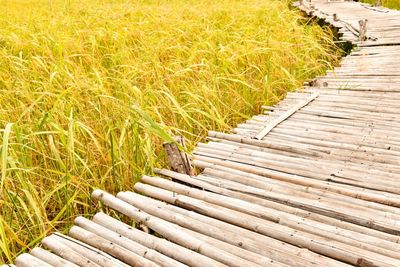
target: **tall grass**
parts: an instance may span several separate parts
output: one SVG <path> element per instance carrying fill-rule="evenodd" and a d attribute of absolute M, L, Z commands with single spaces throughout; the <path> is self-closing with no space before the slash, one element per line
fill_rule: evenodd
<path fill-rule="evenodd" d="M 299 87 L 307 79 L 323 72 L 339 55 L 334 51 L 329 29 L 322 30 L 318 25 L 310 25 L 295 11 L 289 10 L 286 1 L 258 0 L 241 1 L 223 0 L 186 1 L 68 0 L 0 0 L 0 126 L 1 154 L 0 197 L 0 261 L 9 262 L 17 254 L 33 246 L 45 235 L 56 228 L 64 230 L 77 214 L 91 214 L 96 207 L 89 198 L 92 188 L 102 188 L 112 192 L 131 189 L 142 173 L 151 172 L 153 167 L 166 165 L 161 144 L 173 134 L 180 134 L 188 138 L 190 147 L 205 137 L 207 129 L 224 131 L 258 111 L 261 104 L 274 104 L 287 92 Z"/>
<path fill-rule="evenodd" d="M 400 0 L 381 0 L 383 6 L 394 9 L 400 9 Z M 376 4 L 376 0 L 362 0 L 362 2 L 373 4 Z"/>

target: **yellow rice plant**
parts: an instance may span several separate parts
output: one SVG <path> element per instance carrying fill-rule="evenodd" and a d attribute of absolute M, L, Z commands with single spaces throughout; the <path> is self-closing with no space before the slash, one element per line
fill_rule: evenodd
<path fill-rule="evenodd" d="M 381 2 L 382 6 L 383 6 L 394 9 L 400 9 L 400 0 L 381 0 Z M 375 0 L 364 0 L 361 2 L 369 3 L 375 5 L 377 1 Z"/>
<path fill-rule="evenodd" d="M 43 236 L 56 229 L 64 231 L 77 214 L 91 214 L 97 208 L 90 198 L 92 188 L 101 188 L 114 193 L 120 190 L 130 190 L 142 173 L 151 173 L 152 168 L 165 166 L 165 160 L 161 145 L 175 134 L 184 135 L 189 141 L 189 147 L 204 139 L 208 129 L 225 131 L 257 112 L 261 104 L 270 105 L 276 103 L 289 91 L 300 87 L 304 81 L 326 70 L 339 56 L 334 47 L 329 29 L 322 29 L 303 18 L 299 12 L 290 9 L 286 1 L 260 0 L 181 1 L 173 0 L 85 0 L 0 0 L 0 162 L 0 261 L 11 262 L 14 256 L 36 245 Z"/>

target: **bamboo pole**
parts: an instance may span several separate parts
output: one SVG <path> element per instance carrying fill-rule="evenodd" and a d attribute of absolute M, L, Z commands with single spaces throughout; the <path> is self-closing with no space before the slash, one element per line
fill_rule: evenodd
<path fill-rule="evenodd" d="M 275 202 L 269 200 L 238 192 L 225 189 L 187 176 L 178 174 L 167 170 L 162 170 L 156 169 L 155 172 L 156 173 L 171 177 L 175 179 L 204 189 L 213 192 L 223 195 L 232 197 L 237 199 L 241 199 L 251 203 L 258 204 L 262 206 L 271 208 L 293 214 L 327 224 L 357 232 L 362 233 L 395 243 L 400 243 L 400 240 L 397 236 L 374 230 L 369 228 L 363 227 L 350 223 L 338 220 L 337 218 L 332 218 L 311 212 L 306 211 L 283 204 Z M 388 247 L 394 246 L 389 244 Z"/>
<path fill-rule="evenodd" d="M 327 177 L 326 179 L 321 179 L 323 180 L 336 183 L 340 185 L 341 181 L 343 181 L 345 185 L 346 184 L 359 187 L 359 191 L 363 191 L 364 188 L 379 190 L 395 191 L 397 190 L 393 190 L 381 186 L 375 186 L 375 184 L 371 183 L 366 183 L 354 181 L 353 180 L 349 182 L 344 178 L 339 178 L 331 176 L 333 177 L 331 178 Z M 259 164 L 254 164 L 250 163 L 250 160 L 245 160 L 239 161 L 237 157 L 233 158 L 215 157 L 212 159 L 217 159 L 228 160 L 232 162 L 236 162 L 235 161 L 243 163 L 250 165 L 257 168 L 265 168 L 265 165 Z M 297 169 L 293 168 L 293 169 L 272 166 L 268 169 L 279 171 L 283 173 L 288 173 L 295 174 Z M 314 179 L 309 179 L 309 176 L 306 175 L 300 171 L 297 171 L 301 174 L 302 174 L 305 180 L 310 180 L 313 182 Z M 397 219 L 398 215 L 392 214 L 392 215 L 388 215 L 393 218 L 393 219 Z M 383 216 L 387 216 L 388 214 L 383 214 Z M 257 192 L 253 192 L 253 194 L 257 194 Z M 394 198 L 398 200 L 398 197 Z M 334 183 L 329 183 L 332 184 Z"/>
<path fill-rule="evenodd" d="M 256 146 L 269 148 L 279 150 L 296 153 L 317 156 L 323 153 L 328 153 L 328 151 L 323 149 L 310 151 L 310 146 L 304 145 L 299 145 L 296 148 L 292 146 L 287 145 L 277 144 L 263 140 L 257 140 L 249 138 L 245 138 L 241 136 L 237 135 L 233 135 L 215 132 L 213 131 L 209 131 L 208 136 L 210 137 L 223 139 L 245 144 L 256 145 Z"/>
<path fill-rule="evenodd" d="M 352 164 L 338 164 L 325 159 L 303 158 L 296 156 L 292 156 L 282 155 L 260 150 L 246 148 L 237 146 L 238 147 L 217 143 L 211 143 L 205 146 L 200 144 L 194 152 L 195 157 L 196 155 L 232 160 L 240 160 L 247 163 L 249 159 L 254 159 L 254 165 L 282 171 L 289 172 L 293 169 L 296 174 L 320 180 L 329 180 L 350 179 L 353 181 L 347 181 L 346 184 L 354 183 L 357 186 L 363 186 L 378 189 L 398 194 L 398 190 L 387 187 L 396 187 L 400 184 L 396 178 L 396 174 L 392 174 L 389 169 L 383 169 L 362 173 L 362 168 Z M 365 164 L 364 168 L 371 167 L 372 169 L 374 165 Z M 385 185 L 381 185 L 382 178 L 386 180 Z"/>
<path fill-rule="evenodd" d="M 353 140 L 355 135 L 360 135 L 364 136 L 363 144 L 373 145 L 376 142 L 393 143 L 398 145 L 400 139 L 394 135 L 392 136 L 389 135 L 395 133 L 391 127 L 385 130 L 380 127 L 372 124 L 370 125 L 362 125 L 362 127 L 356 127 L 354 124 L 348 125 L 342 123 L 338 124 L 333 121 L 323 121 L 320 119 L 298 117 L 294 116 L 292 119 L 284 122 L 270 134 L 278 132 L 282 134 L 287 132 L 289 130 L 305 131 L 313 130 L 319 132 L 317 133 L 342 135 L 345 139 L 342 141 Z M 263 127 L 263 122 L 253 121 L 248 121 L 244 124 L 239 124 L 237 128 L 249 129 L 256 131 Z M 329 138 L 332 142 L 337 142 L 341 139 Z M 359 143 L 360 139 L 356 139 L 355 142 Z M 382 136 L 385 140 L 379 140 Z M 374 141 L 368 143 L 370 139 Z M 311 121 L 308 119 L 314 119 Z M 386 152 L 390 154 L 390 151 Z"/>
<path fill-rule="evenodd" d="M 345 173 L 351 173 L 351 175 L 361 176 L 364 179 L 372 179 L 381 176 L 379 179 L 384 178 L 389 181 L 398 182 L 396 178 L 400 173 L 400 169 L 398 166 L 391 164 L 384 164 L 366 160 L 357 160 L 347 161 L 341 158 L 315 157 L 304 155 L 283 151 L 275 150 L 267 148 L 262 148 L 245 144 L 237 143 L 230 141 L 222 140 L 217 142 L 212 140 L 207 144 L 199 143 L 195 151 L 208 150 L 209 147 L 217 146 L 215 148 L 220 147 L 226 151 L 231 150 L 231 151 L 238 150 L 242 151 L 248 155 L 251 153 L 258 153 L 266 157 L 273 155 L 271 158 L 277 160 L 279 157 L 286 161 L 297 163 L 310 161 L 311 160 L 313 164 L 309 164 L 311 168 L 317 163 L 327 167 L 332 168 L 331 172 L 335 173 L 339 170 L 343 177 Z M 286 136 L 282 136 L 282 141 L 287 140 Z M 358 161 L 362 161 L 364 166 L 360 166 Z M 347 155 L 353 155 L 350 150 Z M 271 132 L 270 137 L 274 136 Z M 359 173 L 361 169 L 363 172 Z"/>
<path fill-rule="evenodd" d="M 347 158 L 350 153 L 356 157 L 354 159 L 350 158 L 351 162 L 355 167 L 359 167 L 358 162 L 366 162 L 375 165 L 381 170 L 389 169 L 390 168 L 396 171 L 400 171 L 400 168 L 396 165 L 398 154 L 400 150 L 400 143 L 396 141 L 379 142 L 379 138 L 386 138 L 383 136 L 379 137 L 361 133 L 354 134 L 354 139 L 347 138 L 346 134 L 333 133 L 319 130 L 310 129 L 300 129 L 295 126 L 286 126 L 269 135 L 269 141 L 282 142 L 298 142 L 327 148 L 331 151 L 331 155 L 325 155 L 320 158 L 330 161 L 342 161 Z M 343 151 L 343 155 L 339 154 L 342 149 Z M 342 144 L 338 141 L 342 139 Z M 333 142 L 328 140 L 338 140 Z M 302 157 L 306 157 L 300 154 L 298 154 Z M 259 147 L 257 150 L 261 150 Z"/>
<path fill-rule="evenodd" d="M 99 265 L 104 267 L 109 266 L 123 267 L 127 267 L 128 265 L 116 258 L 112 256 L 107 253 L 79 240 L 73 238 L 69 236 L 64 235 L 60 233 L 54 233 L 55 237 L 62 243 L 67 246 L 71 248 L 76 252 L 87 258 L 92 261 Z"/>
<path fill-rule="evenodd" d="M 182 228 L 165 220 L 150 215 L 115 197 L 101 190 L 97 190 L 93 191 L 92 196 L 95 199 L 101 200 L 104 204 L 124 214 L 138 222 L 140 222 L 157 232 L 166 238 L 176 243 L 209 257 L 209 259 L 198 259 L 203 262 L 201 266 L 207 266 L 210 264 L 214 266 L 227 266 L 222 263 L 232 264 L 232 266 L 236 266 L 241 262 L 240 260 L 235 262 L 236 258 L 231 255 L 192 236 L 185 233 Z"/>
<path fill-rule="evenodd" d="M 390 140 L 397 141 L 400 139 L 394 135 L 390 136 L 400 127 L 396 127 L 396 125 L 390 126 L 390 123 L 380 122 L 375 121 L 373 122 L 367 122 L 359 120 L 338 118 L 325 116 L 317 116 L 314 114 L 307 114 L 298 112 L 294 114 L 291 119 L 284 122 L 283 125 L 289 125 L 294 127 L 293 123 L 297 123 L 301 127 L 308 126 L 310 127 L 327 126 L 323 129 L 327 129 L 326 127 L 330 127 L 331 131 L 335 131 L 339 130 L 343 131 L 347 131 L 346 133 L 351 135 L 354 134 L 358 134 L 363 131 L 371 136 L 371 138 L 375 136 L 384 136 Z M 246 121 L 246 124 L 251 124 L 260 127 L 266 122 L 268 117 L 273 115 L 270 113 L 265 113 L 266 118 L 259 116 L 254 117 L 251 119 Z"/>
<path fill-rule="evenodd" d="M 49 264 L 54 266 L 67 267 L 77 267 L 79 266 L 62 258 L 50 252 L 39 247 L 35 247 L 30 253 L 30 254 L 39 259 Z"/>
<path fill-rule="evenodd" d="M 201 234 L 197 232 L 187 229 L 184 230 L 184 231 L 202 240 L 222 249 L 223 250 L 228 251 L 233 254 L 248 261 L 253 262 L 261 266 L 276 267 L 288 267 L 289 265 L 280 262 L 269 258 L 264 255 L 259 254 L 233 245 L 219 240 L 209 236 Z M 288 262 L 292 261 L 293 263 L 291 266 L 294 264 L 298 264 L 301 263 L 292 258 L 291 260 L 285 260 Z"/>
<path fill-rule="evenodd" d="M 340 155 L 340 149 L 336 149 L 324 147 L 308 144 L 299 143 L 291 141 L 286 140 L 285 143 L 289 145 L 285 146 L 281 146 L 282 140 L 277 140 L 269 138 L 265 140 L 260 141 L 248 138 L 238 135 L 209 132 L 209 136 L 213 138 L 221 139 L 244 144 L 266 148 L 297 154 L 315 157 L 328 158 L 333 157 L 337 159 L 349 159 L 348 154 L 351 153 L 361 159 L 366 159 L 365 154 L 359 153 L 352 151 L 348 151 L 346 155 Z M 378 162 L 381 161 L 386 164 L 389 163 L 390 159 L 382 158 L 383 159 L 377 158 Z M 399 160 L 396 160 L 392 163 L 397 164 Z"/>
<path fill-rule="evenodd" d="M 288 226 L 294 228 L 301 229 L 303 223 L 317 227 L 321 229 L 327 229 L 328 233 L 334 233 L 340 236 L 348 237 L 363 243 L 367 243 L 378 248 L 371 247 L 372 251 L 378 252 L 380 247 L 400 254 L 400 246 L 395 243 L 386 241 L 386 239 L 377 238 L 368 234 L 364 231 L 357 231 L 343 227 L 343 223 L 337 223 L 337 218 L 326 218 L 322 223 L 308 213 L 299 211 L 295 208 L 287 207 L 281 204 L 273 203 L 269 205 L 260 205 L 256 203 L 247 202 L 239 193 L 232 196 L 223 191 L 217 192 L 220 194 L 212 193 L 216 191 L 214 186 L 209 186 L 203 181 L 195 183 L 195 185 L 213 192 L 206 192 L 175 183 L 164 179 L 160 179 L 146 176 L 142 176 L 142 181 L 148 184 L 201 200 L 209 202 L 213 204 L 243 212 L 255 216 Z M 134 186 L 138 192 L 144 193 L 150 197 L 159 198 L 154 189 L 149 192 L 146 186 L 140 183 Z M 194 179 L 186 177 L 178 177 L 190 185 Z M 167 199 L 162 195 L 164 201 L 171 203 L 177 203 L 175 197 Z M 161 171 L 166 175 L 177 176 L 173 173 Z M 395 255 L 389 252 L 383 252 L 382 254 L 389 256 Z M 354 244 L 354 242 L 349 241 L 348 244 Z"/>
<path fill-rule="evenodd" d="M 59 256 L 79 266 L 97 267 L 101 266 L 83 256 L 72 249 L 60 241 L 59 237 L 53 234 L 53 235 L 44 238 L 41 243 L 47 248 Z"/>
<path fill-rule="evenodd" d="M 117 258 L 123 262 L 132 266 L 136 266 L 153 267 L 160 266 L 153 262 L 142 257 L 137 254 L 133 253 L 126 249 L 118 245 L 113 242 L 107 240 L 82 228 L 77 226 L 74 226 L 70 229 L 69 234 L 70 236 L 85 243 L 101 250 Z"/>
<path fill-rule="evenodd" d="M 371 123 L 379 123 L 386 126 L 386 127 L 390 127 L 391 124 L 393 127 L 400 128 L 400 123 L 398 119 L 394 117 L 385 118 L 377 116 L 371 112 L 353 112 L 352 110 L 348 110 L 333 108 L 326 107 L 316 108 L 311 108 L 306 106 L 300 110 L 298 110 L 297 114 L 305 114 L 309 115 L 327 117 L 331 117 L 343 120 L 354 120 L 366 122 Z M 385 119 L 385 121 L 382 120 Z"/>
<path fill-rule="evenodd" d="M 362 199 L 396 207 L 400 207 L 400 200 L 391 196 L 394 196 L 391 194 L 379 193 L 351 186 L 346 186 L 325 181 L 310 179 L 304 179 L 305 177 L 267 169 L 236 162 L 230 162 L 219 159 L 210 158 L 208 157 L 197 156 L 193 163 L 196 167 L 198 162 L 204 162 L 212 164 L 215 166 L 222 166 L 254 174 L 288 182 L 305 186 L 308 186 L 331 191 L 337 193 L 342 194 L 356 198 Z"/>
<path fill-rule="evenodd" d="M 229 205 L 219 206 L 220 202 L 220 197 L 211 193 L 206 196 L 195 190 L 191 190 L 186 187 L 177 185 L 176 183 L 163 182 L 161 188 L 165 188 L 166 190 L 139 183 L 135 186 L 135 190 L 150 196 L 188 209 L 197 211 L 201 213 L 213 206 L 220 209 L 228 209 L 241 212 L 265 220 L 272 213 L 280 219 L 274 222 L 290 228 L 327 238 L 343 243 L 387 256 L 393 258 L 400 259 L 400 246 L 390 242 L 386 242 L 383 240 L 371 237 L 344 229 L 340 229 L 314 221 L 307 219 L 301 219 L 297 216 L 264 207 L 254 204 L 249 204 L 243 201 L 226 197 L 221 199 L 235 203 L 235 205 Z M 158 184 L 157 180 L 161 179 L 148 177 L 144 177 L 145 181 Z M 221 215 L 221 210 L 219 214 L 212 216 L 216 218 Z M 175 194 L 183 192 L 184 196 Z M 271 225 L 274 225 L 268 222 L 262 222 Z M 188 197 L 187 195 L 191 196 L 195 195 L 197 197 Z M 235 212 L 229 211 L 230 215 Z M 199 207 L 196 209 L 193 207 Z"/>
<path fill-rule="evenodd" d="M 155 250 L 178 261 L 191 266 L 198 266 L 198 264 L 202 264 L 206 261 L 209 261 L 204 256 L 186 248 L 170 242 L 165 239 L 159 238 L 156 237 L 143 232 L 123 223 L 105 214 L 100 212 L 95 215 L 93 219 L 94 222 L 115 232 L 123 236 L 141 244 L 147 247 Z"/>
<path fill-rule="evenodd" d="M 254 253 L 250 251 L 242 249 L 221 241 L 186 229 L 183 230 L 187 233 L 193 235 L 197 238 L 213 245 L 247 260 L 254 262 L 262 266 L 274 266 L 281 267 L 285 265 L 274 261 L 259 254 Z M 142 241 L 146 244 L 159 252 L 188 264 L 190 266 L 195 266 L 189 262 L 194 260 L 188 254 L 195 254 L 194 252 L 169 242 L 164 239 L 160 239 L 150 235 L 146 235 Z M 132 240 L 138 240 L 138 234 L 143 233 L 103 213 L 99 213 L 94 216 L 93 220 L 97 223 L 102 225 L 107 228 L 112 230 L 123 236 Z M 161 240 L 161 243 L 166 243 L 165 247 L 159 244 Z"/>
<path fill-rule="evenodd" d="M 75 220 L 75 224 L 83 229 L 92 233 L 102 238 L 136 254 L 139 256 L 162 266 L 168 266 L 172 267 L 176 266 L 178 267 L 182 267 L 186 266 L 164 255 L 146 247 L 138 243 L 124 237 L 120 235 L 89 220 L 82 217 L 77 217 Z"/>
<path fill-rule="evenodd" d="M 247 186 L 251 186 L 262 189 L 267 190 L 277 190 L 278 192 L 285 193 L 289 195 L 296 192 L 290 191 L 293 190 L 300 191 L 306 193 L 310 193 L 307 195 L 311 198 L 318 198 L 319 196 L 323 196 L 334 199 L 338 200 L 342 200 L 346 202 L 368 207 L 376 210 L 389 212 L 400 215 L 400 212 L 397 208 L 373 202 L 366 201 L 335 193 L 318 189 L 284 182 L 267 178 L 268 177 L 262 177 L 255 175 L 239 173 L 235 173 L 235 171 L 230 172 L 225 170 L 221 170 L 209 168 L 202 172 L 202 174 L 198 176 L 201 180 L 207 179 L 208 176 L 214 177 L 218 177 L 224 179 L 236 182 L 241 183 Z"/>
<path fill-rule="evenodd" d="M 373 112 L 363 111 L 358 111 L 351 109 L 338 108 L 326 106 L 314 107 L 312 105 L 306 106 L 296 112 L 295 114 L 302 114 L 318 116 L 327 117 L 337 118 L 343 120 L 354 120 L 367 122 L 372 123 L 379 123 L 380 125 L 384 125 L 389 128 L 392 125 L 397 128 L 400 127 L 400 122 L 398 117 L 394 113 L 390 116 L 380 116 Z M 273 112 L 275 116 L 282 111 L 278 110 Z M 265 114 L 270 114 L 269 112 Z"/>
<path fill-rule="evenodd" d="M 324 180 L 327 176 L 329 180 L 333 176 L 347 177 L 362 182 L 369 182 L 371 187 L 375 182 L 378 186 L 382 186 L 378 183 L 384 179 L 388 182 L 384 186 L 396 186 L 400 183 L 396 178 L 400 173 L 396 168 L 389 168 L 393 165 L 386 164 L 387 168 L 384 168 L 382 164 L 374 162 L 370 163 L 365 160 L 365 166 L 360 166 L 353 162 L 349 163 L 342 160 L 331 160 L 323 158 L 305 157 L 299 155 L 287 153 L 277 153 L 273 150 L 265 149 L 259 149 L 252 147 L 246 147 L 242 145 L 232 143 L 230 144 L 219 142 L 211 142 L 205 145 L 200 143 L 193 153 L 196 155 L 200 155 L 214 157 L 223 157 L 227 158 L 240 155 L 244 158 L 256 158 L 259 163 L 266 163 L 270 166 L 292 167 L 299 170 L 297 174 Z M 359 171 L 367 166 L 376 167 L 376 170 L 365 170 L 365 174 Z M 348 155 L 355 154 L 349 150 Z"/>
<path fill-rule="evenodd" d="M 354 151 L 368 151 L 372 153 L 379 153 L 383 155 L 395 156 L 400 150 L 400 142 L 385 140 L 379 141 L 374 136 L 363 134 L 361 131 L 353 135 L 337 132 L 330 132 L 317 129 L 312 129 L 318 127 L 301 128 L 296 125 L 287 125 L 273 129 L 275 130 L 268 135 L 272 137 L 291 140 L 298 140 L 304 143 L 342 149 L 342 148 Z M 233 131 L 241 129 L 248 131 L 256 132 L 257 130 L 253 125 L 238 125 L 240 126 Z M 360 137 L 363 137 L 363 142 L 360 144 Z"/>
<path fill-rule="evenodd" d="M 301 102 L 294 106 L 279 117 L 268 125 L 258 133 L 255 137 L 256 139 L 261 140 L 275 127 L 280 123 L 287 119 L 297 111 L 307 105 L 312 101 L 316 99 L 319 95 L 319 93 L 317 92 L 306 98 Z"/>
<path fill-rule="evenodd" d="M 336 107 L 334 108 L 352 109 L 353 112 L 364 112 L 377 113 L 378 116 L 391 116 L 396 117 L 396 104 L 393 102 L 387 103 L 388 105 L 382 106 L 382 103 L 379 103 L 377 99 L 370 99 L 366 100 L 358 99 L 348 99 L 345 97 L 340 101 L 330 101 L 322 94 L 321 99 L 316 100 L 309 105 L 310 108 L 322 108 L 327 107 L 331 108 Z M 270 110 L 281 112 L 286 113 L 295 103 L 304 99 L 303 95 L 294 95 L 292 94 L 287 96 L 285 100 L 280 104 L 274 108 L 270 108 Z M 329 81 L 329 83 L 325 82 L 326 87 L 335 87 L 337 88 L 345 86 L 349 88 L 354 87 L 360 88 L 364 88 L 359 82 L 355 81 L 349 81 L 347 80 L 342 82 L 338 81 Z M 368 88 L 371 88 L 371 86 L 378 87 L 383 85 L 382 81 L 375 85 L 371 80 L 368 84 Z M 384 85 L 391 86 L 393 90 L 393 84 L 386 84 Z M 285 112 L 282 110 L 285 109 Z M 339 100 L 339 98 L 335 99 Z M 400 91 L 400 84 L 399 89 Z"/>
<path fill-rule="evenodd" d="M 309 127 L 318 124 L 320 124 L 338 127 L 350 129 L 352 131 L 348 131 L 349 134 L 351 134 L 358 130 L 363 130 L 373 128 L 373 133 L 371 134 L 379 133 L 385 136 L 391 140 L 398 140 L 399 138 L 395 136 L 387 136 L 387 134 L 393 134 L 395 130 L 399 128 L 394 125 L 390 126 L 391 125 L 383 122 L 369 122 L 367 125 L 365 122 L 357 120 L 350 120 L 332 117 L 320 116 L 316 116 L 313 114 L 308 114 L 299 112 L 292 115 L 291 119 L 287 121 L 287 123 L 297 121 L 304 124 L 305 121 Z"/>
<path fill-rule="evenodd" d="M 205 216 L 209 216 L 249 230 L 255 231 L 261 234 L 301 247 L 307 248 L 313 252 L 358 266 L 359 262 L 379 266 L 396 266 L 397 260 L 371 252 L 338 242 L 332 239 L 292 229 L 288 227 L 257 218 L 253 216 L 218 206 L 208 203 L 202 206 L 200 201 L 196 202 L 192 199 L 187 206 L 196 211 L 201 211 Z M 170 210 L 166 210 L 167 204 L 130 192 L 124 192 L 117 195 L 126 201 L 151 213 L 166 219 L 174 219 L 174 222 L 181 225 L 185 222 L 176 219 L 183 215 L 180 213 L 176 213 Z M 194 223 L 189 216 L 184 219 L 192 224 Z M 184 201 L 188 201 L 188 196 Z M 183 205 L 183 202 L 178 203 Z"/>
<path fill-rule="evenodd" d="M 51 265 L 37 258 L 30 254 L 26 253 L 25 253 L 23 254 L 22 254 L 15 259 L 15 263 L 17 267 L 51 267 L 54 265 Z"/>
<path fill-rule="evenodd" d="M 220 155 L 211 153 L 195 153 L 195 159 L 202 158 L 212 158 L 212 160 L 219 159 L 226 162 L 236 164 L 237 162 L 256 168 L 265 169 L 269 171 L 275 171 L 295 175 L 299 175 L 309 180 L 317 180 L 336 183 L 334 184 L 346 185 L 390 193 L 398 195 L 400 194 L 400 190 L 388 181 L 388 185 L 379 183 L 379 181 L 367 181 L 352 179 L 353 178 L 342 177 L 340 170 L 336 173 L 330 175 L 326 173 L 322 175 L 318 173 L 314 173 L 306 169 L 299 168 L 300 165 L 296 164 L 291 164 L 293 165 L 277 162 L 277 161 L 261 159 L 259 158 L 242 156 L 230 153 L 229 155 Z"/>
<path fill-rule="evenodd" d="M 292 120 L 286 122 L 279 127 L 279 130 L 274 132 L 283 134 L 288 131 L 300 132 L 314 131 L 322 137 L 329 134 L 340 134 L 347 139 L 358 138 L 353 141 L 353 143 L 360 144 L 360 137 L 364 140 L 362 145 L 366 145 L 383 144 L 385 149 L 390 150 L 392 146 L 399 146 L 400 142 L 400 139 L 395 135 L 396 131 L 392 129 L 383 130 L 374 124 L 358 127 L 353 122 L 352 125 L 344 124 L 338 125 L 333 121 L 324 120 L 320 118 L 315 118 L 312 116 L 306 116 L 304 117 L 293 117 Z M 246 127 L 259 128 L 259 126 L 252 122 L 246 123 Z M 327 136 L 333 140 L 341 140 L 335 138 L 335 136 Z M 307 123 L 307 128 L 304 128 L 305 123 Z M 312 124 L 309 120 L 313 120 Z M 324 139 L 330 140 L 325 137 Z"/>
<path fill-rule="evenodd" d="M 136 205 L 139 203 L 133 203 L 129 195 L 125 192 L 121 192 L 117 194 L 118 198 L 141 210 L 142 210 L 151 215 L 169 222 L 180 226 L 184 228 L 195 230 L 201 233 L 205 234 L 209 234 L 212 232 L 213 235 L 216 235 L 215 231 L 211 231 L 214 227 L 207 225 L 208 229 L 204 229 L 205 225 L 199 221 L 193 220 L 187 217 L 176 214 L 172 217 L 170 213 L 166 210 L 162 210 L 154 211 L 154 206 L 145 207 L 142 205 Z M 260 266 L 256 264 L 243 259 L 220 249 L 220 253 L 226 254 L 224 262 L 230 266 Z M 244 243 L 246 239 L 238 236 L 238 235 L 231 234 L 230 237 L 234 240 L 240 238 L 241 241 L 238 241 Z M 218 235 L 222 236 L 222 232 Z M 229 234 L 226 231 L 225 235 Z M 221 229 L 218 230 L 221 231 Z"/>
<path fill-rule="evenodd" d="M 284 263 L 288 264 L 287 258 L 295 256 L 292 255 L 301 255 L 295 260 L 303 266 L 312 266 L 317 263 L 329 266 L 340 266 L 340 263 L 333 260 L 309 251 L 303 251 L 287 243 L 280 242 L 268 236 L 262 235 L 240 227 L 189 211 L 154 200 L 135 194 L 135 199 L 131 198 L 133 193 L 129 192 L 120 192 L 117 197 L 139 208 L 175 224 L 191 230 L 220 240 L 266 256 Z M 264 251 L 267 245 L 269 251 Z"/>
<path fill-rule="evenodd" d="M 353 134 L 346 133 L 346 129 L 340 128 L 335 129 L 333 128 L 329 129 L 318 126 L 309 125 L 305 128 L 297 125 L 288 123 L 288 124 L 282 126 L 274 129 L 274 131 L 270 133 L 268 137 L 270 141 L 280 139 L 281 142 L 285 140 L 291 141 L 295 141 L 308 144 L 323 146 L 328 148 L 331 147 L 335 149 L 345 149 L 355 151 L 368 151 L 371 153 L 377 153 L 391 157 L 395 156 L 400 150 L 400 141 L 388 138 L 387 135 L 381 135 L 373 133 L 374 129 L 370 128 L 359 129 L 358 132 L 353 132 Z M 258 126 L 251 124 L 246 124 L 244 125 L 240 125 L 232 131 L 236 134 L 250 136 L 257 131 Z M 340 160 L 340 157 L 336 159 L 333 155 L 329 160 Z M 268 148 L 256 148 L 259 150 Z M 308 155 L 301 155 L 302 157 L 306 157 Z M 374 162 L 374 164 L 382 164 L 380 163 Z M 283 151 L 275 151 L 282 153 Z M 357 160 L 361 159 L 357 156 Z"/>

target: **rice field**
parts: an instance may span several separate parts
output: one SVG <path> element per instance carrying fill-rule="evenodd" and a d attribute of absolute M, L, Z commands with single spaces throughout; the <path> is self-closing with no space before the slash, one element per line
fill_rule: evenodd
<path fill-rule="evenodd" d="M 131 189 L 142 173 L 150 173 L 153 167 L 167 166 L 161 143 L 171 140 L 173 135 L 183 135 L 188 139 L 189 149 L 203 139 L 208 129 L 227 131 L 234 125 L 259 111 L 260 105 L 273 105 L 289 91 L 300 87 L 304 81 L 322 73 L 338 60 L 339 54 L 333 44 L 331 31 L 309 22 L 297 11 L 289 9 L 289 3 L 284 1 L 262 0 L 181 1 L 153 0 L 139 1 L 117 0 L 0 0 L 0 153 L 0 262 L 11 262 L 16 255 L 34 246 L 43 236 L 56 229 L 64 231 L 77 214 L 91 214 L 98 206 L 89 198 L 93 188 L 101 188 L 111 192 Z"/>
<path fill-rule="evenodd" d="M 394 9 L 400 9 L 400 0 L 381 0 L 382 6 L 383 6 Z M 368 3 L 372 4 L 376 4 L 376 0 L 364 0 L 362 1 Z"/>

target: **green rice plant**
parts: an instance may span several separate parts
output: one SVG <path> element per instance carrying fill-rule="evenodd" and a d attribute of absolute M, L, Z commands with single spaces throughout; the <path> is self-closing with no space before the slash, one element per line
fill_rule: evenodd
<path fill-rule="evenodd" d="M 171 135 L 184 135 L 188 140 L 189 149 L 204 138 L 208 129 L 225 131 L 259 111 L 261 104 L 272 105 L 281 99 L 287 92 L 300 87 L 304 81 L 322 73 L 337 61 L 339 54 L 333 44 L 330 30 L 311 23 L 298 12 L 290 9 L 286 1 L 260 0 L 183 1 L 77 0 L 0 0 L 0 132 L 1 167 L 0 182 L 0 261 L 11 262 L 13 257 L 37 244 L 43 236 L 56 229 L 64 232 L 77 214 L 91 215 L 97 208 L 90 198 L 92 188 L 101 188 L 113 193 L 119 190 L 130 190 L 143 173 L 151 173 L 153 168 L 166 166 L 162 146 L 163 141 L 171 141 Z"/>

